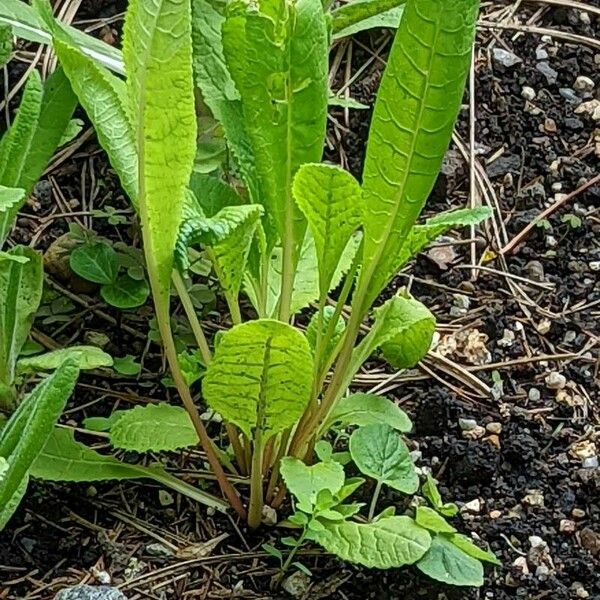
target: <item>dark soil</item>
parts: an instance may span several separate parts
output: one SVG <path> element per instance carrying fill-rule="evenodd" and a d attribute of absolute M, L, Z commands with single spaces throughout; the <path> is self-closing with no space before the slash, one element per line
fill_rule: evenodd
<path fill-rule="evenodd" d="M 475 87 L 477 157 L 498 200 L 497 225 L 505 225 L 506 237 L 489 226 L 477 234 L 476 254 L 491 256 L 483 265 L 494 272 L 469 270 L 471 243 L 426 250 L 394 283 L 389 293 L 405 285 L 437 315 L 441 340 L 438 351 L 463 368 L 458 375 L 430 356 L 419 369 L 387 382 L 393 371 L 374 360 L 355 382 L 366 390 L 376 385 L 398 399 L 416 422 L 410 448 L 422 454 L 418 464 L 439 478 L 443 497 L 464 506 L 454 524 L 497 554 L 504 567 L 487 569 L 483 589 L 450 588 L 429 581 L 412 568 L 379 573 L 352 566 L 309 548 L 300 560 L 314 573 L 304 598 L 559 600 L 586 598 L 600 600 L 600 469 L 587 459 L 600 453 L 599 339 L 600 293 L 600 185 L 592 186 L 566 203 L 502 260 L 497 252 L 562 193 L 572 193 L 597 174 L 599 133 L 592 116 L 576 110 L 581 103 L 598 97 L 600 83 L 587 95 L 572 88 L 579 74 L 597 79 L 600 50 L 580 42 L 544 42 L 535 34 L 482 28 L 478 36 Z M 0 536 L 0 599 L 49 599 L 64 585 L 110 577 L 132 599 L 245 598 L 286 598 L 287 593 L 269 591 L 279 565 L 260 548 L 263 542 L 277 543 L 278 531 L 270 528 L 253 535 L 227 518 L 208 514 L 205 508 L 178 496 L 161 503 L 158 486 L 141 483 L 82 485 L 55 485 L 33 481 L 21 509 Z M 157 346 L 145 346 L 151 310 L 120 312 L 107 308 L 94 292 L 59 321 L 37 321 L 38 330 L 61 344 L 82 340 L 89 330 L 109 334 L 108 352 L 146 357 L 140 379 L 84 375 L 67 418 L 75 426 L 87 415 L 108 414 L 114 407 L 168 396 L 155 374 L 161 367 Z M 102 183 L 94 199 L 94 209 L 106 204 L 125 209 L 127 204 L 104 157 L 92 139 L 52 174 L 72 212 L 82 210 L 81 177 L 84 162 Z M 328 157 L 360 175 L 369 118 L 368 112 L 333 110 Z M 45 180 L 18 226 L 13 241 L 28 242 L 44 226 L 35 244 L 42 250 L 63 233 L 76 216 L 46 221 L 55 203 Z M 598 40 L 598 21 L 591 12 L 582 18 L 579 10 L 526 2 L 516 10 L 521 24 L 532 16 L 534 25 Z M 470 192 L 470 168 L 454 144 L 426 210 L 428 214 L 466 205 Z M 372 104 L 382 65 L 375 59 L 350 89 L 354 99 Z M 359 35 L 353 46 L 351 73 L 361 67 L 388 34 L 377 31 Z M 108 237 L 136 242 L 134 230 L 95 219 L 90 223 Z M 495 61 L 491 44 L 511 51 L 522 61 L 507 69 Z M 456 130 L 468 149 L 470 113 L 468 93 Z M 196 456 L 171 457 L 169 466 L 181 475 L 198 463 Z M 101 2 L 89 2 L 84 18 L 108 17 L 116 12 Z M 200 544 L 224 534 L 228 535 L 204 556 L 190 557 Z M 458 419 L 473 419 L 487 431 L 478 435 L 462 431 Z M 564 376 L 564 389 L 553 389 L 546 380 L 553 373 Z M 485 7 L 485 21 L 503 21 L 497 7 Z M 551 83 L 539 69 L 543 61 L 558 73 Z M 449 243 L 470 239 L 468 230 L 449 236 Z M 391 493 L 380 502 L 403 505 L 403 499 Z M 525 102 L 523 85 L 534 89 L 536 98 Z M 492 390 L 468 384 L 468 373 Z M 343 61 L 335 85 L 343 85 Z"/>

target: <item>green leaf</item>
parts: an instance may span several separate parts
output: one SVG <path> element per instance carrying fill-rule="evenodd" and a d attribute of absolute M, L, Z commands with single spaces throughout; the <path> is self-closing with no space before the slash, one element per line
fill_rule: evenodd
<path fill-rule="evenodd" d="M 29 258 L 28 262 L 22 263 L 11 260 L 0 261 L 0 382 L 9 385 L 14 381 L 15 367 L 20 351 L 27 339 L 41 300 L 43 284 L 43 262 L 40 254 L 28 247 L 16 246 L 7 253 L 12 256 Z"/>
<path fill-rule="evenodd" d="M 346 327 L 346 324 L 343 317 L 340 314 L 334 328 L 333 334 L 327 346 L 323 352 L 322 363 L 326 364 L 328 360 L 338 343 Z M 314 313 L 311 318 L 306 330 L 306 336 L 314 353 L 316 349 L 319 328 L 319 313 Z M 335 307 L 328 305 L 324 307 L 321 332 L 324 336 L 335 313 Z"/>
<path fill-rule="evenodd" d="M 17 369 L 19 373 L 34 373 L 41 371 L 54 370 L 67 360 L 71 360 L 80 370 L 90 370 L 105 367 L 109 367 L 113 365 L 113 360 L 111 356 L 95 346 L 81 345 L 77 345 L 56 350 L 38 355 L 20 358 L 17 363 Z"/>
<path fill-rule="evenodd" d="M 0 507 L 4 507 L 19 491 L 33 463 L 44 446 L 75 386 L 79 370 L 71 360 L 67 360 L 51 375 L 36 386 L 33 390 L 22 402 L 0 434 L 0 455 L 8 460 L 9 466 L 4 474 L 0 491 Z"/>
<path fill-rule="evenodd" d="M 12 28 L 6 24 L 0 23 L 0 67 L 2 67 L 9 61 L 12 54 Z"/>
<path fill-rule="evenodd" d="M 117 277 L 119 266 L 117 254 L 111 246 L 103 242 L 96 242 L 77 247 L 72 252 L 69 260 L 71 269 L 79 276 L 89 281 L 100 284 L 110 284 L 114 283 Z"/>
<path fill-rule="evenodd" d="M 110 429 L 110 443 L 117 448 L 136 452 L 161 451 L 171 451 L 197 445 L 199 441 L 198 436 L 187 412 L 183 407 L 160 403 L 137 407 L 123 412 Z"/>
<path fill-rule="evenodd" d="M 145 279 L 135 279 L 126 273 L 121 275 L 111 284 L 105 285 L 101 288 L 100 293 L 105 302 L 119 309 L 129 309 L 141 306 L 145 303 L 148 298 L 150 292 L 148 284 Z"/>
<path fill-rule="evenodd" d="M 492 552 L 484 550 L 475 545 L 467 536 L 458 533 L 454 533 L 446 537 L 457 547 L 470 556 L 478 560 L 501 566 L 501 562 Z"/>
<path fill-rule="evenodd" d="M 436 511 L 428 507 L 422 507 L 420 506 L 416 508 L 415 520 L 418 524 L 431 531 L 438 533 L 453 533 L 457 530 L 451 525 Z"/>
<path fill-rule="evenodd" d="M 349 449 L 353 460 L 361 472 L 405 494 L 413 494 L 418 490 L 419 480 L 407 447 L 396 430 L 387 425 L 379 424 L 362 426 L 355 430 L 350 437 Z"/>
<path fill-rule="evenodd" d="M 320 297 L 324 298 L 329 290 L 341 257 L 352 235 L 362 222 L 363 210 L 360 185 L 351 174 L 338 167 L 324 164 L 305 164 L 297 171 L 293 185 L 293 194 L 297 204 L 307 221 L 314 240 L 319 270 L 319 283 Z"/>
<path fill-rule="evenodd" d="M 44 10 L 44 5 L 37 0 L 32 1 L 36 10 L 21 0 L 3 0 L 0 4 L 0 22 L 7 23 L 13 27 L 15 35 L 36 43 L 48 44 L 52 42 L 52 38 L 49 27 L 39 13 L 40 9 Z M 79 49 L 95 60 L 116 72 L 123 73 L 123 68 L 121 54 L 119 50 L 102 41 L 71 26 L 61 23 L 61 28 L 65 30 L 73 39 Z"/>
<path fill-rule="evenodd" d="M 194 171 L 190 179 L 189 188 L 193 194 L 193 197 L 207 217 L 213 217 L 222 209 L 229 206 L 238 206 L 244 203 L 242 199 L 233 188 L 218 177 Z"/>
<path fill-rule="evenodd" d="M 227 510 L 228 506 L 225 502 L 166 473 L 162 466 L 156 465 L 149 467 L 121 462 L 114 457 L 101 454 L 75 440 L 72 430 L 56 427 L 30 471 L 32 477 L 51 481 L 88 482 L 112 480 L 151 479 L 201 503 L 221 511 Z"/>
<path fill-rule="evenodd" d="M 281 460 L 281 475 L 288 489 L 294 496 L 302 507 L 316 506 L 318 493 L 324 490 L 329 490 L 334 497 L 344 487 L 345 476 L 343 468 L 340 464 L 330 460 L 321 462 L 308 466 L 298 459 L 290 457 L 286 457 Z"/>
<path fill-rule="evenodd" d="M 328 87 L 328 41 L 326 21 L 320 0 L 300 0 L 295 3 L 283 3 L 276 0 L 268 0 L 260 5 L 261 13 L 249 5 L 245 10 L 238 5 L 229 12 L 223 25 L 223 47 L 228 68 L 240 94 L 245 126 L 252 150 L 261 192 L 256 200 L 264 202 L 268 218 L 272 220 L 277 234 L 294 248 L 299 249 L 305 227 L 301 214 L 294 204 L 291 192 L 291 185 L 294 174 L 302 164 L 319 161 L 322 153 L 326 122 Z M 270 239 L 274 237 L 270 224 L 267 232 Z"/>
<path fill-rule="evenodd" d="M 434 184 L 451 137 L 452 129 L 462 102 L 464 85 L 469 68 L 479 0 L 408 0 L 392 48 L 378 93 L 371 124 L 363 175 L 363 190 L 366 206 L 364 226 L 365 241 L 363 266 L 359 287 L 365 295 L 359 310 L 365 312 L 393 275 L 397 257 Z"/>
<path fill-rule="evenodd" d="M 200 351 L 197 350 L 193 352 L 185 351 L 178 354 L 178 359 L 182 373 L 187 385 L 191 386 L 202 378 L 206 371 L 206 366 Z"/>
<path fill-rule="evenodd" d="M 25 202 L 27 198 L 24 189 L 7 187 L 0 185 L 0 248 L 1 248 L 13 227 L 14 221 L 18 212 Z"/>
<path fill-rule="evenodd" d="M 445 535 L 435 535 L 432 540 L 430 548 L 423 558 L 416 565 L 419 570 L 430 577 L 447 584 L 463 586 L 483 586 L 483 567 L 480 561 L 468 555 L 450 541 Z"/>
<path fill-rule="evenodd" d="M 334 522 L 324 522 L 324 530 L 312 534 L 313 539 L 321 545 L 328 551 L 347 561 L 360 564 L 371 568 L 386 569 L 399 567 L 408 564 L 413 564 L 423 556 L 430 546 L 431 538 L 428 532 L 416 524 L 409 516 L 391 516 L 371 523 L 361 524 L 352 521 Z"/>
<path fill-rule="evenodd" d="M 453 503 L 443 503 L 442 498 L 435 480 L 429 473 L 425 482 L 422 487 L 422 493 L 429 501 L 435 510 L 444 516 L 449 517 L 455 516 L 458 512 L 458 507 Z"/>
<path fill-rule="evenodd" d="M 125 26 L 123 55 L 127 74 L 128 110 L 132 123 L 139 160 L 138 176 L 139 206 L 144 242 L 144 252 L 159 323 L 169 325 L 169 297 L 174 251 L 181 220 L 182 209 L 194 159 L 197 133 L 192 69 L 191 42 L 191 10 L 189 0 L 162 0 L 158 5 L 140 0 L 132 0 L 129 4 Z"/>
<path fill-rule="evenodd" d="M 120 374 L 128 376 L 134 376 L 138 375 L 141 371 L 141 365 L 136 361 L 136 357 L 128 354 L 122 357 L 114 357 L 113 362 L 113 366 L 115 370 Z"/>
<path fill-rule="evenodd" d="M 490 216 L 492 212 L 486 207 L 477 207 L 472 209 L 468 208 L 442 213 L 429 219 L 422 225 L 415 225 L 411 230 L 398 255 L 394 268 L 394 272 L 398 272 L 409 260 L 417 254 L 431 242 L 441 235 L 452 229 L 465 226 L 476 225 Z"/>
<path fill-rule="evenodd" d="M 2 531 L 15 512 L 26 493 L 29 481 L 29 476 L 26 475 L 5 505 L 0 508 L 0 531 Z"/>
<path fill-rule="evenodd" d="M 353 35 L 359 32 L 373 28 L 380 27 L 396 28 L 399 24 L 403 13 L 406 0 L 354 0 L 336 8 L 331 14 L 332 18 L 333 40 Z"/>
<path fill-rule="evenodd" d="M 329 429 L 334 425 L 344 428 L 353 425 L 363 426 L 377 424 L 385 424 L 401 432 L 409 432 L 412 428 L 412 424 L 407 414 L 392 401 L 385 397 L 366 393 L 357 393 L 340 399 L 333 410 L 323 430 Z"/>
<path fill-rule="evenodd" d="M 226 419 L 235 424 L 251 439 L 255 430 L 260 430 L 264 440 L 294 424 L 302 413 L 310 397 L 313 366 L 312 356 L 306 339 L 299 331 L 288 325 L 274 320 L 261 319 L 235 326 L 224 335 L 217 348 L 202 383 L 203 394 L 208 404 Z"/>
<path fill-rule="evenodd" d="M 70 120 L 60 140 L 58 145 L 62 146 L 67 144 L 77 137 L 83 128 L 85 123 L 79 118 L 75 118 Z"/>

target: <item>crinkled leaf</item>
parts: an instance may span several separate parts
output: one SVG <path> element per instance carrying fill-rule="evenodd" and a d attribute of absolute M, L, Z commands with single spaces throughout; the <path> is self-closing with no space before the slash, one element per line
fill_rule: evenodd
<path fill-rule="evenodd" d="M 361 190 L 359 184 L 351 174 L 339 167 L 322 164 L 305 164 L 297 171 L 293 185 L 293 192 L 296 202 L 306 219 L 314 240 L 319 270 L 319 287 L 321 298 L 325 297 L 331 286 L 332 280 L 344 251 L 353 233 L 361 225 L 363 213 Z"/>
<path fill-rule="evenodd" d="M 43 262 L 40 254 L 29 247 L 16 246 L 7 253 L 11 256 L 23 257 L 29 260 L 25 263 L 8 260 L 0 260 L 0 381 L 9 386 L 13 381 L 16 363 L 21 349 L 26 341 L 41 300 L 43 284 Z"/>
<path fill-rule="evenodd" d="M 353 0 L 334 9 L 331 14 L 333 35 L 334 39 L 350 36 L 365 30 L 378 27 L 387 27 L 394 28 L 399 26 L 406 0 Z"/>
<path fill-rule="evenodd" d="M 237 193 L 234 188 L 215 176 L 193 171 L 189 185 L 189 190 L 193 193 L 193 197 L 207 217 L 213 217 L 222 209 L 229 206 L 237 206 L 243 204 L 242 198 Z"/>
<path fill-rule="evenodd" d="M 364 426 L 374 424 L 385 424 L 401 432 L 409 432 L 412 428 L 412 424 L 407 414 L 392 401 L 385 397 L 374 394 L 358 393 L 339 399 L 327 422 L 326 429 L 334 425 L 345 427 L 352 425 Z"/>
<path fill-rule="evenodd" d="M 350 438 L 349 448 L 353 461 L 361 472 L 393 488 L 406 494 L 412 494 L 418 490 L 419 480 L 407 447 L 398 432 L 390 426 L 382 424 L 361 426 L 353 432 Z"/>
<path fill-rule="evenodd" d="M 229 12 L 223 25 L 223 45 L 227 66 L 240 94 L 245 127 L 251 147 L 261 192 L 256 200 L 264 202 L 267 214 L 280 238 L 285 239 L 299 250 L 305 225 L 299 210 L 295 207 L 291 192 L 291 185 L 294 174 L 302 164 L 319 161 L 322 153 L 327 111 L 328 41 L 326 21 L 320 0 L 300 0 L 295 3 L 282 3 L 275 0 L 267 0 L 260 5 L 260 13 L 254 6 L 242 7 L 238 5 Z"/>
<path fill-rule="evenodd" d="M 114 447 L 137 452 L 160 451 L 173 451 L 178 449 L 197 445 L 199 441 L 196 431 L 187 412 L 183 407 L 160 403 L 137 407 L 123 412 L 110 429 L 110 442 Z"/>
<path fill-rule="evenodd" d="M 344 485 L 345 476 L 343 468 L 340 464 L 331 460 L 320 462 L 310 466 L 305 465 L 301 460 L 290 457 L 286 457 L 281 460 L 281 475 L 288 489 L 304 508 L 316 505 L 318 493 L 324 490 L 329 490 L 334 497 L 341 490 Z"/>
<path fill-rule="evenodd" d="M 4 474 L 0 491 L 0 507 L 4 507 L 20 489 L 32 465 L 43 448 L 75 386 L 79 371 L 72 360 L 67 360 L 58 367 L 54 373 L 39 383 L 22 402 L 0 434 L 0 455 L 8 460 L 9 468 Z"/>
<path fill-rule="evenodd" d="M 366 291 L 364 303 L 359 309 L 364 313 L 393 275 L 397 257 L 433 186 L 440 169 L 462 101 L 464 86 L 469 67 L 479 0 L 408 0 L 392 48 L 378 93 L 371 124 L 363 175 L 363 190 L 366 206 L 364 229 L 365 235 L 364 260 L 359 287 Z"/>
<path fill-rule="evenodd" d="M 435 535 L 432 540 L 430 548 L 423 558 L 416 565 L 423 573 L 436 580 L 447 584 L 463 586 L 483 586 L 483 567 L 480 561 L 468 555 L 455 545 L 445 535 Z"/>
<path fill-rule="evenodd" d="M 454 228 L 472 225 L 476 225 L 490 216 L 491 212 L 487 207 L 477 207 L 472 209 L 468 208 L 442 213 L 429 219 L 422 225 L 416 225 L 412 228 L 405 241 L 397 257 L 397 261 L 394 267 L 394 271 L 397 272 L 413 257 L 417 254 L 431 242 L 441 235 Z"/>
<path fill-rule="evenodd" d="M 80 370 L 89 370 L 104 367 L 109 367 L 113 365 L 113 360 L 111 356 L 99 348 L 94 346 L 84 345 L 76 345 L 37 355 L 20 358 L 18 361 L 17 366 L 19 373 L 34 373 L 40 371 L 53 370 L 57 368 L 65 361 L 69 358 Z"/>
<path fill-rule="evenodd" d="M 126 273 L 121 275 L 112 283 L 101 288 L 100 293 L 105 302 L 115 307 L 123 310 L 138 307 L 144 304 L 148 298 L 150 292 L 148 284 L 144 278 L 140 279 L 133 278 Z"/>
<path fill-rule="evenodd" d="M 451 525 L 436 511 L 428 507 L 422 506 L 416 507 L 415 521 L 424 528 L 437 533 L 453 533 L 457 530 Z"/>
<path fill-rule="evenodd" d="M 18 212 L 26 200 L 26 194 L 24 189 L 7 187 L 0 185 L 0 248 L 1 248 L 11 230 Z"/>
<path fill-rule="evenodd" d="M 144 250 L 152 292 L 160 323 L 168 323 L 170 281 L 172 273 L 174 250 L 181 220 L 182 209 L 195 155 L 196 141 L 196 121 L 191 49 L 191 9 L 189 1 L 175 0 L 150 1 L 132 0 L 129 4 L 126 18 L 123 55 L 127 74 L 127 100 L 128 112 L 133 128 L 139 163 L 138 174 L 139 206 L 144 242 Z"/>
<path fill-rule="evenodd" d="M 302 413 L 310 397 L 313 365 L 312 355 L 306 339 L 299 331 L 288 325 L 277 321 L 262 319 L 235 326 L 224 335 L 217 348 L 202 383 L 204 397 L 209 405 L 226 419 L 239 427 L 248 437 L 252 437 L 255 430 L 260 428 L 264 440 L 294 424 Z"/>
<path fill-rule="evenodd" d="M 100 284 L 110 284 L 115 282 L 119 267 L 117 254 L 111 246 L 103 242 L 90 243 L 78 247 L 73 250 L 70 256 L 69 263 L 72 270 L 81 277 L 89 281 Z"/>
<path fill-rule="evenodd" d="M 312 538 L 330 552 L 347 561 L 360 564 L 372 568 L 387 569 L 415 563 L 425 554 L 431 544 L 431 536 L 427 531 L 419 526 L 409 516 L 391 516 L 371 523 L 361 524 L 352 521 L 334 522 L 324 522 L 324 529 L 312 534 Z"/>
<path fill-rule="evenodd" d="M 36 478 L 52 481 L 85 482 L 112 480 L 151 479 L 208 506 L 224 511 L 229 507 L 225 502 L 166 473 L 162 466 L 154 465 L 149 467 L 121 462 L 112 456 L 103 455 L 75 440 L 72 430 L 56 428 L 32 467 L 30 474 Z"/>

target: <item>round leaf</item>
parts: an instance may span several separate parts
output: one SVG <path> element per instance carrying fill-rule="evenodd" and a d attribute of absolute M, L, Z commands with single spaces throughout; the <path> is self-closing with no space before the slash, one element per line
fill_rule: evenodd
<path fill-rule="evenodd" d="M 102 298 L 109 304 L 117 308 L 124 309 L 134 308 L 143 305 L 147 300 L 149 293 L 149 286 L 145 279 L 138 280 L 131 277 L 127 274 L 119 277 L 113 284 L 103 286 L 100 291 Z"/>
<path fill-rule="evenodd" d="M 87 244 L 77 248 L 70 254 L 70 267 L 79 276 L 89 281 L 100 284 L 111 284 L 116 280 L 118 269 L 118 263 L 117 254 L 108 244 L 101 242 L 91 244 Z"/>
<path fill-rule="evenodd" d="M 395 429 L 402 432 L 409 432 L 412 428 L 412 424 L 405 412 L 392 401 L 385 397 L 366 393 L 357 393 L 339 400 L 329 419 L 328 426 L 337 424 L 341 427 L 352 425 L 364 426 L 374 424 L 386 424 Z"/>
<path fill-rule="evenodd" d="M 418 488 L 419 480 L 410 457 L 408 449 L 398 433 L 391 427 L 387 425 L 367 425 L 354 431 L 350 439 L 349 447 L 352 458 L 361 472 L 397 490 L 407 494 L 415 493 Z"/>

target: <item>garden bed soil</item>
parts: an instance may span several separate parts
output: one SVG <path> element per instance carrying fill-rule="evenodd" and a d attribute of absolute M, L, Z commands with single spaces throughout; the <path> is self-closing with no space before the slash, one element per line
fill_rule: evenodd
<path fill-rule="evenodd" d="M 454 141 L 426 211 L 432 214 L 488 197 L 496 206 L 495 223 L 476 233 L 460 231 L 425 251 L 395 280 L 386 295 L 405 285 L 436 314 L 441 345 L 412 372 L 396 374 L 376 359 L 356 378 L 356 387 L 394 396 L 416 423 L 409 440 L 422 469 L 430 469 L 440 481 L 442 495 L 463 507 L 453 524 L 495 552 L 504 566 L 486 569 L 486 582 L 480 590 L 447 587 L 430 581 L 411 568 L 380 572 L 349 565 L 310 547 L 300 557 L 312 574 L 303 598 L 558 600 L 600 597 L 600 398 L 598 392 L 600 289 L 600 184 L 596 179 L 600 150 L 599 109 L 580 107 L 599 98 L 598 0 L 589 3 L 589 11 L 542 2 L 485 3 L 475 52 L 473 98 L 466 94 Z M 132 599 L 251 598 L 287 598 L 287 591 L 270 589 L 279 565 L 262 548 L 263 543 L 277 544 L 278 529 L 266 527 L 253 534 L 232 517 L 212 515 L 202 506 L 144 483 L 61 485 L 33 481 L 21 509 L 0 536 L 0 598 L 48 600 L 62 587 L 81 582 L 114 584 Z M 156 346 L 145 344 L 151 308 L 121 313 L 101 304 L 96 293 L 81 294 L 75 282 L 54 280 L 54 290 L 68 290 L 72 308 L 35 324 L 37 341 L 63 344 L 86 340 L 92 331 L 108 335 L 108 352 L 145 357 L 141 377 L 83 375 L 63 422 L 78 426 L 84 416 L 108 414 L 113 408 L 169 397 L 154 372 L 163 368 Z M 19 222 L 12 239 L 46 250 L 73 222 L 94 227 L 106 236 L 131 240 L 131 229 L 90 215 L 88 211 L 108 205 L 125 209 L 128 205 L 106 160 L 92 136 L 45 176 Z M 371 105 L 388 47 L 385 32 L 373 30 L 337 47 L 339 54 L 334 90 L 367 64 L 349 88 L 352 98 Z M 327 157 L 360 174 L 370 112 L 335 109 L 329 126 Z M 122 7 L 99 2 L 83 3 L 83 19 L 109 18 Z M 560 31 L 562 39 L 541 38 L 540 33 L 488 27 L 509 24 L 514 11 L 519 24 Z M 515 247 L 499 254 L 540 213 L 557 202 L 560 206 Z M 186 478 L 198 460 L 197 451 L 169 458 L 169 467 Z M 469 166 L 471 126 L 475 143 L 476 179 Z M 20 62 L 12 61 L 9 73 L 12 86 L 22 73 Z M 402 498 L 390 491 L 380 502 L 404 506 Z M 598 86 L 585 92 L 579 76 L 591 77 Z M 215 330 L 225 318 L 213 310 L 209 315 Z M 102 35 L 119 37 L 118 19 Z"/>

